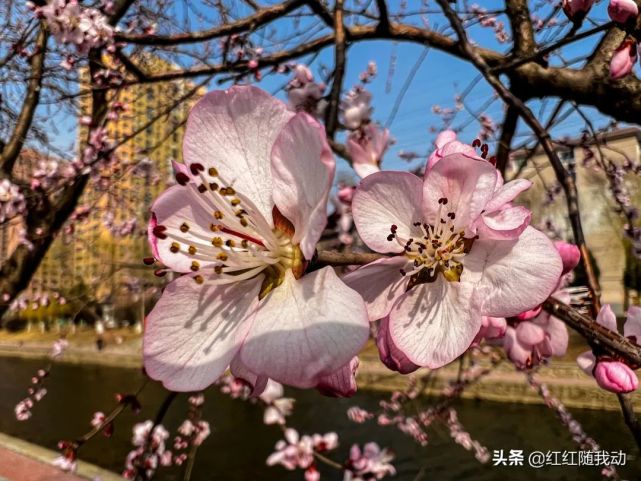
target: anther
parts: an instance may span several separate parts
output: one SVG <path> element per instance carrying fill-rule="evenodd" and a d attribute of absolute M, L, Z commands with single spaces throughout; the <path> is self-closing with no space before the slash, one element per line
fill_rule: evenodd
<path fill-rule="evenodd" d="M 219 185 L 217 183 L 213 182 L 209 184 L 210 190 L 215 191 L 217 191 L 219 187 Z"/>
<path fill-rule="evenodd" d="M 218 172 L 216 168 L 212 167 L 208 169 L 208 174 L 213 177 L 217 177 L 218 176 Z"/>
<path fill-rule="evenodd" d="M 211 223 L 210 226 L 210 230 L 213 232 L 219 232 L 221 230 L 221 226 L 218 224 Z"/>
<path fill-rule="evenodd" d="M 195 255 L 197 251 L 196 247 L 194 246 L 189 246 L 188 251 L 190 255 Z"/>
<path fill-rule="evenodd" d="M 240 204 L 241 203 L 240 199 L 235 198 L 231 200 L 231 204 L 232 206 L 236 206 Z"/>
<path fill-rule="evenodd" d="M 448 201 L 449 200 L 445 197 L 443 197 L 438 200 L 439 205 L 440 204 L 443 205 L 447 205 Z"/>
<path fill-rule="evenodd" d="M 194 163 L 190 165 L 190 171 L 191 171 L 193 175 L 198 175 L 198 173 L 204 170 L 204 168 L 202 164 L 196 163 Z"/>
<path fill-rule="evenodd" d="M 155 262 L 155 258 L 151 257 L 147 257 L 143 258 L 143 263 L 146 265 L 153 265 Z"/>
<path fill-rule="evenodd" d="M 231 247 L 235 247 L 235 243 L 232 239 L 228 239 L 229 240 L 226 240 L 225 244 L 227 245 L 225 246 Z"/>
<path fill-rule="evenodd" d="M 220 275 L 221 273 L 222 275 L 222 266 L 218 265 L 214 267 L 214 269 L 215 273 Z"/>
<path fill-rule="evenodd" d="M 202 284 L 204 283 L 204 279 L 203 276 L 199 275 L 196 275 L 194 278 L 195 282 L 198 284 Z"/>
<path fill-rule="evenodd" d="M 223 218 L 223 213 L 220 211 L 218 210 L 214 212 L 214 217 L 219 220 Z"/>
<path fill-rule="evenodd" d="M 244 217 L 240 219 L 240 222 L 243 227 L 247 227 L 248 226 L 248 222 Z"/>
<path fill-rule="evenodd" d="M 217 259 L 222 261 L 226 261 L 228 258 L 228 257 L 224 252 L 223 254 L 222 252 L 217 255 Z"/>
<path fill-rule="evenodd" d="M 176 242 L 172 242 L 172 243 L 170 247 L 170 251 L 173 253 L 178 253 L 180 249 L 180 245 Z"/>
<path fill-rule="evenodd" d="M 188 232 L 189 228 L 188 224 L 184 223 L 180 225 L 180 231 L 184 233 Z"/>
<path fill-rule="evenodd" d="M 200 266 L 198 262 L 196 261 L 192 261 L 192 263 L 190 269 L 195 272 L 199 270 Z"/>
<path fill-rule="evenodd" d="M 197 189 L 200 193 L 205 193 L 207 191 L 207 187 L 203 184 L 200 184 Z"/>
<path fill-rule="evenodd" d="M 399 269 L 400 274 L 403 276 L 407 275 L 406 274 L 406 271 L 403 269 Z"/>
<path fill-rule="evenodd" d="M 167 230 L 166 226 L 161 225 L 157 225 L 153 228 L 152 232 L 154 236 L 160 239 L 165 239 L 168 237 L 167 236 L 164 232 Z"/>
<path fill-rule="evenodd" d="M 398 228 L 397 225 L 393 224 L 392 224 L 390 228 L 390 230 L 392 233 L 396 233 Z"/>
<path fill-rule="evenodd" d="M 212 244 L 216 247 L 222 247 L 223 243 L 223 241 L 221 237 L 214 237 L 212 240 Z"/>
<path fill-rule="evenodd" d="M 177 172 L 175 175 L 176 182 L 180 185 L 185 186 L 189 181 L 189 176 L 183 172 Z"/>

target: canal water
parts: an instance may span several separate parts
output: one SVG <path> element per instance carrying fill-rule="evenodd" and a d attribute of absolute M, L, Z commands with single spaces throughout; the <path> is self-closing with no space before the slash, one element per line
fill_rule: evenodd
<path fill-rule="evenodd" d="M 336 460 L 344 460 L 352 443 L 373 441 L 396 452 L 397 476 L 389 480 L 413 481 L 420 469 L 424 470 L 423 480 L 452 481 L 596 480 L 602 478 L 594 467 L 553 466 L 540 469 L 525 467 L 497 467 L 480 465 L 469 452 L 454 444 L 444 426 L 430 429 L 429 446 L 421 447 L 393 427 L 382 427 L 371 421 L 363 425 L 354 424 L 347 419 L 345 412 L 352 404 L 374 410 L 386 393 L 360 392 L 350 400 L 325 398 L 314 391 L 288 391 L 297 401 L 291 424 L 302 433 L 337 431 L 340 438 L 340 448 L 330 454 Z M 33 408 L 33 418 L 24 422 L 16 421 L 14 414 L 14 405 L 24 397 L 32 375 L 43 365 L 41 361 L 1 358 L 0 363 L 0 431 L 55 450 L 58 440 L 76 438 L 90 429 L 89 421 L 95 411 L 108 412 L 114 405 L 114 393 L 133 392 L 142 384 L 143 376 L 138 370 L 95 366 L 55 365 L 47 382 L 48 395 Z M 280 436 L 280 430 L 274 426 L 263 426 L 261 407 L 223 396 L 214 388 L 206 392 L 205 417 L 212 425 L 212 434 L 199 450 L 192 481 L 231 481 L 304 480 L 302 471 L 289 472 L 279 467 L 267 467 L 264 463 Z M 576 451 L 577 447 L 551 411 L 545 407 L 470 401 L 461 401 L 456 404 L 460 420 L 471 434 L 490 449 L 534 451 Z M 117 419 L 113 437 L 108 439 L 98 435 L 80 450 L 80 458 L 120 473 L 130 447 L 131 429 L 134 423 L 153 418 L 166 394 L 158 384 L 149 383 L 140 397 L 143 407 L 140 415 L 127 411 Z M 640 471 L 632 440 L 618 413 L 582 410 L 574 410 L 573 415 L 606 451 L 622 450 L 628 453 L 628 466 L 620 471 L 624 479 L 635 479 Z M 187 408 L 185 396 L 180 396 L 167 415 L 165 424 L 172 433 L 184 418 Z M 155 479 L 165 481 L 181 480 L 181 471 L 176 468 L 161 468 Z M 321 467 L 322 479 L 326 481 L 341 480 L 339 473 Z"/>

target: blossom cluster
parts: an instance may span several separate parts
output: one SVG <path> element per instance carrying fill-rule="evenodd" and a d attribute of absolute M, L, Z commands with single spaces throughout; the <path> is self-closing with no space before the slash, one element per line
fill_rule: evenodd
<path fill-rule="evenodd" d="M 26 211 L 26 200 L 19 186 L 18 186 L 7 179 L 2 179 L 0 182 L 0 223 L 3 223 L 18 216 L 23 215 Z"/>
<path fill-rule="evenodd" d="M 86 7 L 76 0 L 50 0 L 43 6 L 33 6 L 34 11 L 38 17 L 43 19 L 58 42 L 73 45 L 80 54 L 86 54 L 90 49 L 104 46 L 112 43 L 114 30 L 103 12 L 94 8 Z"/>

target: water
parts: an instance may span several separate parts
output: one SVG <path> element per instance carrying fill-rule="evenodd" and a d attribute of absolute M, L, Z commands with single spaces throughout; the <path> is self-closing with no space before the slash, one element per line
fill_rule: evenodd
<path fill-rule="evenodd" d="M 347 420 L 345 410 L 353 405 L 374 409 L 384 393 L 361 392 L 353 398 L 344 400 L 326 398 L 314 391 L 288 392 L 297 399 L 295 413 L 289 420 L 301 433 L 338 431 L 341 447 L 330 454 L 333 459 L 343 462 L 352 443 L 372 440 L 395 451 L 398 475 L 390 480 L 412 481 L 421 467 L 425 468 L 423 479 L 441 481 L 468 480 L 472 481 L 591 480 L 601 479 L 597 469 L 588 467 L 553 467 L 537 470 L 526 467 L 496 467 L 480 465 L 471 454 L 452 442 L 445 427 L 430 430 L 430 444 L 423 448 L 394 428 L 379 426 L 372 422 L 360 426 Z M 34 409 L 32 418 L 24 423 L 16 421 L 13 412 L 14 405 L 24 397 L 31 377 L 43 363 L 39 361 L 3 358 L 0 362 L 0 431 L 55 450 L 59 439 L 74 439 L 90 429 L 89 421 L 95 411 L 109 412 L 115 404 L 114 393 L 135 391 L 142 383 L 142 375 L 138 370 L 93 366 L 55 365 L 47 382 L 48 394 Z M 212 434 L 200 449 L 192 481 L 281 480 L 303 480 L 302 471 L 289 472 L 279 467 L 268 467 L 263 463 L 280 437 L 279 427 L 262 425 L 262 409 L 249 403 L 230 399 L 213 389 L 206 393 L 205 417 L 212 425 Z M 535 450 L 577 450 L 567 432 L 556 420 L 553 413 L 545 407 L 470 401 L 457 402 L 460 420 L 472 435 L 491 449 L 523 449 L 526 453 Z M 130 448 L 131 428 L 133 424 L 153 417 L 166 394 L 158 384 L 150 383 L 139 397 L 144 408 L 138 416 L 128 410 L 117 419 L 114 434 L 111 440 L 98 435 L 80 450 L 80 458 L 117 472 L 122 470 L 125 457 Z M 618 413 L 574 410 L 573 414 L 606 450 L 623 450 L 630 454 L 636 453 L 633 442 Z M 172 432 L 184 418 L 187 408 L 185 395 L 174 402 L 164 424 Z M 155 479 L 163 481 L 181 480 L 181 471 L 176 468 L 161 468 Z M 635 460 L 628 459 L 628 466 L 620 471 L 625 479 L 633 479 Z M 341 480 L 339 473 L 320 467 L 324 481 Z"/>

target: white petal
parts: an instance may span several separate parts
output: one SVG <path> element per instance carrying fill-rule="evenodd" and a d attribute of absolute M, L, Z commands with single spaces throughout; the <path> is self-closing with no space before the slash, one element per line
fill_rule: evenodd
<path fill-rule="evenodd" d="M 344 284 L 330 266 L 296 279 L 289 270 L 282 284 L 269 293 L 262 301 L 255 318 L 254 324 L 241 349 L 240 355 L 245 365 L 254 372 L 264 375 L 281 383 L 299 387 L 311 387 L 316 385 L 320 377 L 334 372 L 349 362 L 363 346 L 369 336 L 369 324 L 364 303 L 358 294 Z"/>
<path fill-rule="evenodd" d="M 215 167 L 224 181 L 228 183 L 254 203 L 268 223 L 272 223 L 272 190 L 271 157 L 272 146 L 284 126 L 293 115 L 282 102 L 260 89 L 249 86 L 236 86 L 224 91 L 213 91 L 204 96 L 191 110 L 187 124 L 183 145 L 185 164 L 189 166 L 194 163 L 202 164 L 205 168 L 205 172 L 211 167 Z"/>
<path fill-rule="evenodd" d="M 272 171 L 274 187 L 274 202 L 282 214 L 294 224 L 295 232 L 293 242 L 299 245 L 306 259 L 311 259 L 327 220 L 327 202 L 335 170 L 335 160 L 327 143 L 324 128 L 308 115 L 300 112 L 288 122 L 277 139 L 272 152 Z"/>
<path fill-rule="evenodd" d="M 461 280 L 477 283 L 477 295 L 482 307 L 482 314 L 495 317 L 504 317 L 513 316 L 533 308 L 544 301 L 550 295 L 557 285 L 562 268 L 561 259 L 552 242 L 542 233 L 528 226 L 517 240 L 475 240 L 470 252 L 462 260 L 464 268 Z"/>
<path fill-rule="evenodd" d="M 481 316 L 473 301 L 473 285 L 463 282 L 446 282 L 442 276 L 438 276 L 435 282 L 417 285 L 399 299 L 390 312 L 389 328 L 392 339 L 397 348 L 403 352 L 411 362 L 421 366 L 437 368 L 449 363 L 467 350 L 481 327 Z"/>
<path fill-rule="evenodd" d="M 252 318 L 258 305 L 258 294 L 262 281 L 262 276 L 249 280 L 225 286 L 199 285 L 191 277 L 183 276 L 170 283 L 165 289 L 160 299 L 146 319 L 143 345 L 145 369 L 151 378 L 161 381 L 166 388 L 175 391 L 196 391 L 208 387 L 225 371 L 239 348 L 250 326 Z"/>
<path fill-rule="evenodd" d="M 409 276 L 402 276 L 400 270 L 404 268 L 411 269 L 411 264 L 405 256 L 396 256 L 389 258 L 384 258 L 363 266 L 343 277 L 343 281 L 361 295 L 366 304 L 370 322 L 386 316 L 398 298 L 404 293 L 409 282 Z"/>
<path fill-rule="evenodd" d="M 361 181 L 354 195 L 352 206 L 354 221 L 360 236 L 367 246 L 378 252 L 400 252 L 404 249 L 395 240 L 387 241 L 391 226 L 396 224 L 398 236 L 403 239 L 407 239 L 415 233 L 421 232 L 412 224 L 422 220 L 420 205 L 422 194 L 422 181 L 416 176 L 408 172 L 382 171 L 368 176 Z"/>

